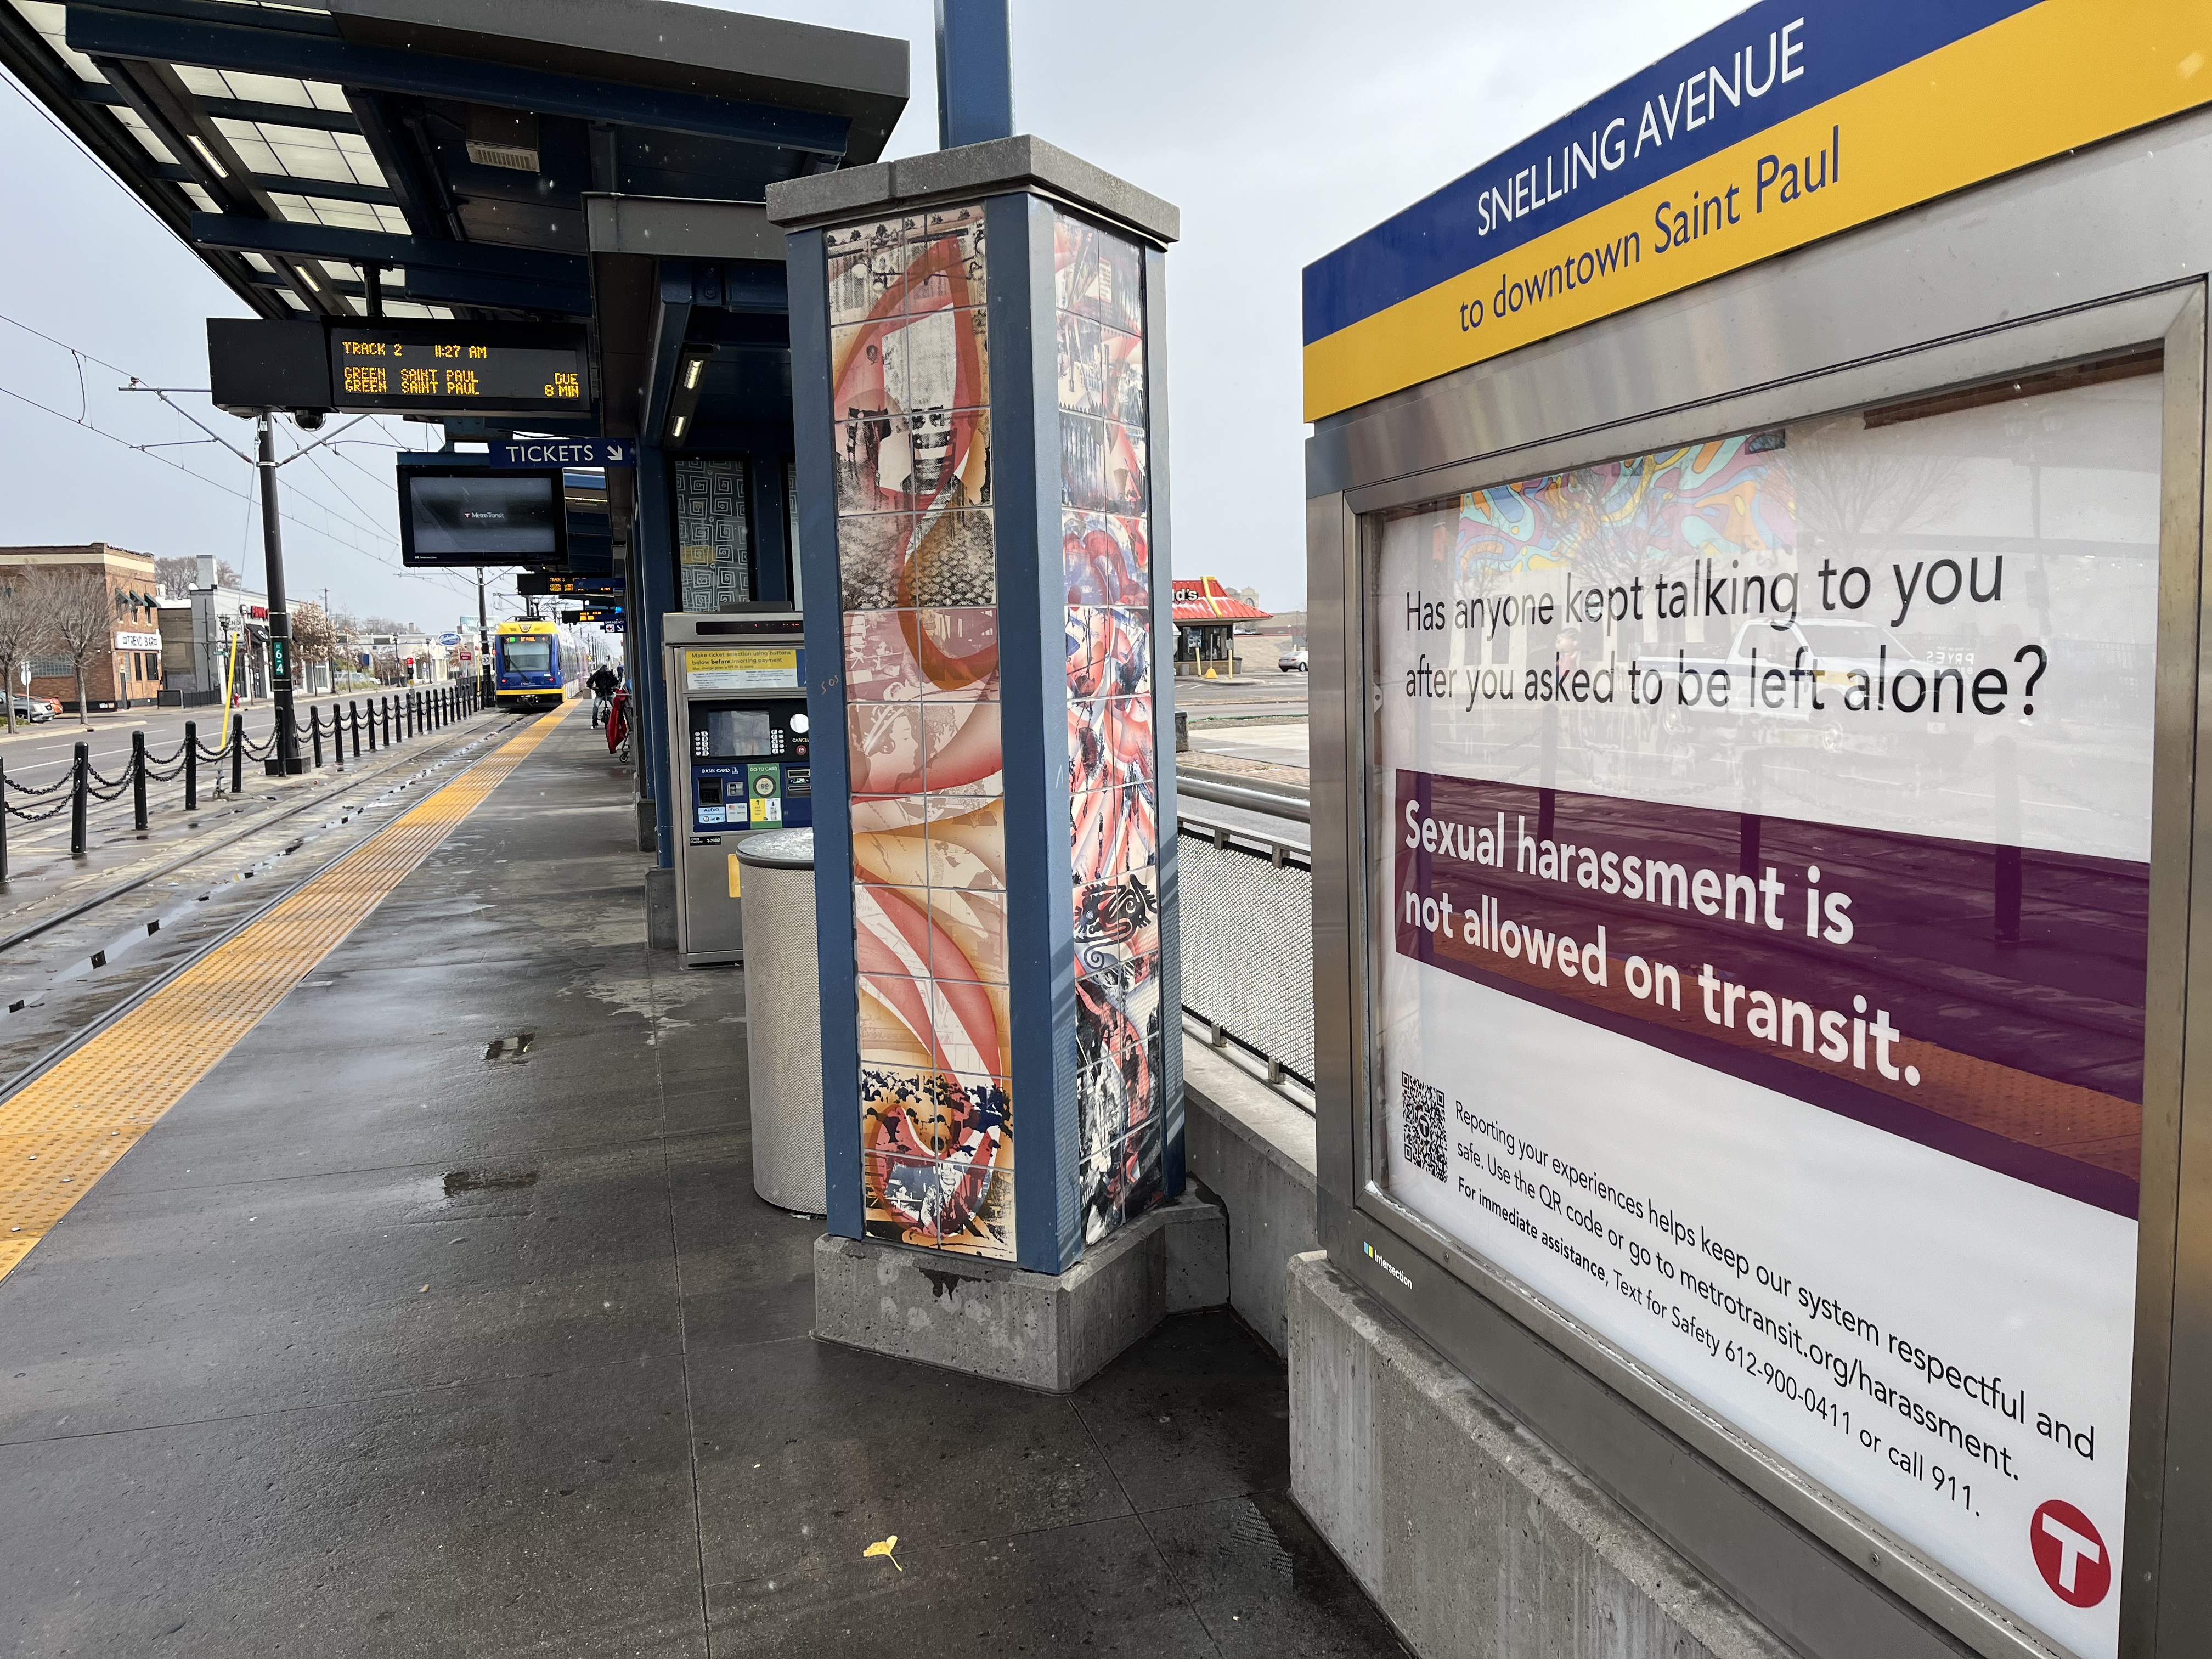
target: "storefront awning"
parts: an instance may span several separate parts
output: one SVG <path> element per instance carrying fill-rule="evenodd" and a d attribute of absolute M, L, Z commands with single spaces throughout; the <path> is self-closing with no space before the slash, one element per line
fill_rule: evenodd
<path fill-rule="evenodd" d="M 1228 591 L 1218 578 L 1207 577 L 1174 583 L 1174 620 L 1178 625 L 1269 620 L 1273 613 L 1266 612 Z"/>

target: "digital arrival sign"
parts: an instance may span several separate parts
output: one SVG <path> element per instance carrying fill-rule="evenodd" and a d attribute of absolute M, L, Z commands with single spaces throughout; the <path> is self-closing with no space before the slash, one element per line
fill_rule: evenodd
<path fill-rule="evenodd" d="M 518 325 L 335 324 L 328 331 L 333 406 L 339 410 L 501 414 L 586 414 L 591 409 L 586 343 L 582 331 Z"/>
<path fill-rule="evenodd" d="M 2191 0 L 2136 0 L 2119 11 L 2106 0 L 1766 0 L 1310 266 L 1304 272 L 1304 419 L 1314 421 L 1978 183 L 2212 101 L 2212 15 Z"/>
<path fill-rule="evenodd" d="M 1372 951 L 1389 1193 L 1960 1577 L 2084 1656 L 2117 1651 L 2142 1119 L 2162 379 L 2154 357 L 2088 383 L 2011 382 L 1983 402 L 1815 419 L 1473 492 L 1385 519 L 1372 592 Z"/>

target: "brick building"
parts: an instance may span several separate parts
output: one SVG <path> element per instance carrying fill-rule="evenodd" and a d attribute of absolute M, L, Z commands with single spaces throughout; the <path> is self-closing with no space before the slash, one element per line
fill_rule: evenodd
<path fill-rule="evenodd" d="M 156 605 L 158 585 L 153 557 L 98 542 L 81 546 L 0 547 L 0 590 L 10 586 L 9 577 L 16 571 L 88 571 L 95 574 L 106 588 L 115 624 L 106 641 L 85 662 L 85 698 L 95 713 L 155 702 L 160 691 L 161 641 Z M 57 700 L 69 711 L 76 713 L 79 682 L 70 659 L 50 651 L 32 658 L 31 695 Z"/>

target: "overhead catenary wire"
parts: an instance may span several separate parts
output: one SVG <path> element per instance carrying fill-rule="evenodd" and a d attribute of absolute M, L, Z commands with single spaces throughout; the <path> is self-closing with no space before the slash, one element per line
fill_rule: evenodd
<path fill-rule="evenodd" d="M 396 547 L 396 537 L 335 507 L 295 483 L 287 496 L 325 516 L 330 522 L 321 526 L 305 520 L 285 505 L 279 516 L 305 532 L 325 537 L 407 579 L 432 581 L 465 599 L 474 588 L 445 570 L 412 570 L 333 527 L 341 524 Z M 137 442 L 96 422 L 88 410 L 76 416 L 15 388 L 0 383 L 0 394 L 126 449 L 144 455 L 196 481 L 229 495 L 247 507 L 249 518 L 256 499 L 251 491 L 240 489 L 155 450 L 186 446 Z M 89 363 L 122 377 L 131 384 L 118 390 L 143 389 L 206 436 L 206 441 L 250 463 L 252 459 L 167 395 L 173 389 L 152 386 L 129 370 L 2 312 L 0 321 L 70 355 L 82 384 L 82 364 Z M 372 417 L 362 415 L 317 441 L 300 447 L 279 462 L 280 466 L 311 453 Z M 369 512 L 311 457 L 310 466 L 358 511 Z M 343 454 L 333 443 L 330 453 Z"/>
<path fill-rule="evenodd" d="M 0 313 L 0 319 L 70 354 L 79 383 L 82 413 L 75 418 L 9 386 L 0 386 L 0 393 L 137 453 L 145 454 L 189 477 L 229 494 L 246 505 L 250 521 L 255 498 L 164 455 L 154 453 L 155 447 L 133 443 L 126 437 L 98 426 L 92 421 L 83 366 L 88 362 L 140 383 L 131 372 L 12 317 Z M 309 534 L 319 534 L 368 558 L 404 580 L 434 581 L 459 597 L 471 597 L 474 586 L 443 570 L 414 570 L 337 535 L 303 521 L 288 511 L 279 516 Z M 0 81 L 76 152 L 106 179 L 114 176 L 106 164 L 11 73 L 0 72 Z M 123 194 L 166 232 L 175 230 L 137 191 L 125 189 Z M 234 447 L 171 400 L 164 386 L 161 400 L 224 448 Z M 297 491 L 311 505 L 328 514 L 327 505 Z M 389 418 L 377 415 L 377 429 L 389 431 Z M 406 447 L 404 435 L 393 438 L 394 448 Z"/>

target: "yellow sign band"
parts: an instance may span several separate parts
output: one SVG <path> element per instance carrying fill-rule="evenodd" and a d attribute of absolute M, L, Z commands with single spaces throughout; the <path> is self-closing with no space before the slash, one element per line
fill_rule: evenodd
<path fill-rule="evenodd" d="M 2212 6 L 2204 0 L 2140 0 L 2118 9 L 2106 0 L 2050 0 L 1889 72 L 1304 348 L 1304 418 L 1311 421 L 1568 331 L 1828 236 L 2212 100 Z"/>

